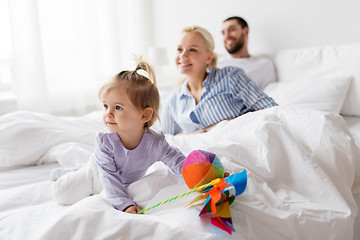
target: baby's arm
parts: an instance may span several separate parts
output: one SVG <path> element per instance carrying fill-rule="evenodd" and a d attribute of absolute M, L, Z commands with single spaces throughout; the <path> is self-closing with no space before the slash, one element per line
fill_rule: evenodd
<path fill-rule="evenodd" d="M 186 157 L 180 150 L 174 147 L 169 145 L 165 138 L 163 139 L 163 143 L 161 140 L 160 143 L 162 142 L 163 146 L 161 147 L 163 148 L 162 159 L 161 161 L 165 163 L 173 172 L 180 175 L 181 173 L 182 167 Z M 229 172 L 225 172 L 224 175 L 225 178 L 229 176 L 230 174 Z"/>
<path fill-rule="evenodd" d="M 107 140 L 106 138 L 97 137 L 95 145 L 95 160 L 99 170 L 99 176 L 104 188 L 107 200 L 118 210 L 124 211 L 131 206 L 136 206 L 135 202 L 131 199 L 126 190 L 122 181 L 121 176 L 122 172 L 117 167 L 111 151 L 108 147 Z"/>
<path fill-rule="evenodd" d="M 161 154 L 158 159 L 159 159 L 166 165 L 176 174 L 177 174 L 181 175 L 181 171 L 185 158 L 186 158 L 184 154 L 178 149 L 176 147 L 170 146 L 166 140 L 164 135 L 163 134 L 161 141 L 159 141 L 159 149 L 162 149 Z"/>

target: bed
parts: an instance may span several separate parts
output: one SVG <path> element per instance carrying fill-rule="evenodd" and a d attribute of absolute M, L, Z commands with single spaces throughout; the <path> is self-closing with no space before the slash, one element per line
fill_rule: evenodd
<path fill-rule="evenodd" d="M 17 111 L 0 117 L 0 239 L 224 239 L 360 239 L 358 209 L 360 205 L 360 67 L 360 44 L 282 50 L 275 55 L 274 60 L 280 82 L 269 85 L 265 91 L 277 101 L 280 106 L 246 114 L 230 121 L 223 121 L 210 131 L 196 135 L 166 136 L 169 143 L 179 148 L 186 155 L 196 148 L 216 153 L 227 171 L 231 174 L 247 169 L 248 182 L 244 193 L 236 198 L 230 209 L 235 231 L 230 235 L 211 225 L 208 216 L 198 217 L 201 205 L 185 207 L 195 196 L 189 195 L 153 209 L 142 215 L 127 214 L 113 209 L 102 194 L 90 196 L 71 206 L 59 206 L 52 197 L 52 188 L 55 182 L 49 180 L 49 171 L 60 166 L 76 168 L 83 166 L 92 154 L 96 133 L 103 128 L 100 112 L 96 111 L 80 117 L 61 117 L 37 112 Z M 154 164 L 144 178 L 128 186 L 129 193 L 140 206 L 144 208 L 185 192 L 189 189 L 180 176 L 175 176 L 161 164 Z M 162 90 L 162 100 L 166 99 L 167 92 Z"/>

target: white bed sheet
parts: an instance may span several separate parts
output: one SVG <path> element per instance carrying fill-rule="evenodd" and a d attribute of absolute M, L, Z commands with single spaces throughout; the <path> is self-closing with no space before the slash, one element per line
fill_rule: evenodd
<path fill-rule="evenodd" d="M 359 147 L 360 145 L 360 117 L 350 116 L 343 116 L 344 119 L 357 144 Z"/>
<path fill-rule="evenodd" d="M 230 236 L 210 224 L 208 217 L 198 217 L 201 206 L 184 208 L 195 195 L 190 195 L 154 209 L 143 215 L 131 215 L 114 210 L 101 194 L 89 197 L 71 206 L 59 206 L 52 198 L 52 183 L 48 178 L 49 171 L 61 164 L 78 166 L 87 161 L 87 154 L 91 154 L 91 138 L 99 128 L 99 112 L 80 118 L 62 118 L 48 115 L 25 112 L 19 112 L 7 117 L 14 120 L 11 128 L 4 117 L 0 118 L 1 141 L 3 136 L 11 137 L 13 132 L 17 136 L 0 142 L 0 146 L 14 147 L 20 145 L 19 151 L 12 151 L 14 162 L 9 157 L 1 159 L 3 169 L 0 173 L 0 239 L 201 239 L 354 239 L 354 221 L 358 210 L 354 197 L 359 170 L 359 150 L 343 118 L 338 115 L 311 110 L 276 107 L 269 109 L 247 114 L 231 121 L 223 121 L 206 134 L 178 136 L 167 136 L 168 141 L 179 148 L 186 154 L 195 149 L 201 149 L 217 153 L 224 165 L 225 169 L 231 173 L 239 172 L 246 167 L 248 171 L 248 185 L 244 193 L 236 199 L 231 209 L 235 232 Z M 147 207 L 188 190 L 182 178 L 171 174 L 162 164 L 156 164 L 149 170 L 149 174 L 143 179 L 130 185 L 129 192 L 141 207 Z M 40 127 L 47 128 L 40 134 L 23 134 Z M 74 123 L 82 135 L 68 134 Z M 76 158 L 74 163 L 68 153 L 72 153 Z M 32 123 L 27 125 L 25 119 Z"/>
<path fill-rule="evenodd" d="M 354 138 L 354 140 L 359 148 L 360 148 L 360 117 L 348 116 L 343 116 L 344 119 L 349 129 L 349 130 Z M 360 239 L 360 215 L 359 212 L 356 218 L 355 217 L 354 228 L 354 239 Z M 360 207 L 360 193 L 354 195 L 355 200 L 358 207 L 359 209 Z M 360 159 L 358 159 L 359 160 L 360 162 Z"/>

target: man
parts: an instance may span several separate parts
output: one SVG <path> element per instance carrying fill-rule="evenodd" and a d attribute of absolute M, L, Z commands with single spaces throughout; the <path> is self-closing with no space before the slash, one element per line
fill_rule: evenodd
<path fill-rule="evenodd" d="M 230 55 L 222 56 L 220 54 L 218 61 L 218 67 L 221 68 L 227 66 L 234 66 L 242 68 L 249 77 L 254 81 L 255 81 L 257 86 L 262 90 L 270 83 L 276 81 L 276 75 L 274 66 L 271 60 L 264 57 L 255 57 L 250 55 L 248 51 L 248 40 L 249 28 L 247 22 L 243 18 L 239 17 L 231 17 L 223 21 L 222 33 L 223 37 L 224 45 Z"/>

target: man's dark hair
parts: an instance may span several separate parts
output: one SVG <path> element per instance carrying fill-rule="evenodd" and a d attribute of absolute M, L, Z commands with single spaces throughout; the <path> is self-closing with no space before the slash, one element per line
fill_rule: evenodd
<path fill-rule="evenodd" d="M 242 28 L 246 28 L 245 27 L 249 28 L 247 23 L 243 18 L 236 16 L 232 16 L 234 17 L 230 17 L 223 21 L 225 22 L 231 20 L 236 20 Z"/>

